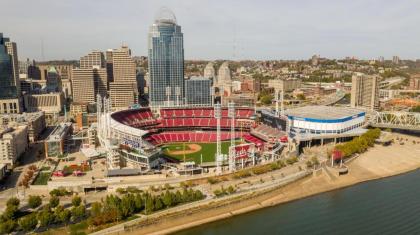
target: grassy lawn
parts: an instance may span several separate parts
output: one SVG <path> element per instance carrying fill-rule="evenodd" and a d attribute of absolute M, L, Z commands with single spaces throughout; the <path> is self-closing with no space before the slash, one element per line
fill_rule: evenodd
<path fill-rule="evenodd" d="M 33 185 L 47 185 L 47 183 L 51 175 L 51 172 L 40 172 L 36 179 L 34 180 Z"/>
<path fill-rule="evenodd" d="M 216 143 L 194 143 L 195 144 L 197 144 L 201 146 L 201 150 L 195 153 L 185 155 L 185 160 L 188 161 L 194 161 L 199 164 L 201 160 L 200 159 L 201 153 L 203 157 L 203 162 L 214 162 L 215 160 L 216 147 Z M 182 161 L 184 160 L 184 155 L 172 155 L 168 153 L 168 151 L 179 150 L 183 150 L 183 143 L 176 143 L 172 144 L 168 144 L 163 146 L 163 152 L 166 156 Z M 223 154 L 228 154 L 228 150 L 230 145 L 230 141 L 225 141 L 227 142 L 222 142 L 222 146 L 221 144 Z M 185 150 L 188 150 L 187 144 L 193 144 L 193 143 L 186 143 L 185 148 Z M 240 144 L 240 141 L 237 141 L 236 144 Z"/>

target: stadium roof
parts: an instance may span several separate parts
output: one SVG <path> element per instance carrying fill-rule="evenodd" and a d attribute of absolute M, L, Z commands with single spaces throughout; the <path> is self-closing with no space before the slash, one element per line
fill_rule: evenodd
<path fill-rule="evenodd" d="M 354 108 L 345 107 L 323 106 L 303 106 L 305 107 L 294 108 L 296 109 L 285 110 L 285 114 L 288 116 L 298 117 L 305 118 L 323 120 L 329 120 L 340 119 L 357 115 L 365 112 Z"/>

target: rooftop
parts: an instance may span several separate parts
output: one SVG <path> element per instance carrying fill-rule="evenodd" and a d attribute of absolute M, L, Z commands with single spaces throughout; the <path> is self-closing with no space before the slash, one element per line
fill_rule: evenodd
<path fill-rule="evenodd" d="M 303 106 L 305 107 L 294 108 L 296 109 L 285 110 L 285 114 L 288 116 L 292 116 L 296 117 L 327 120 L 339 119 L 348 117 L 364 113 L 363 111 L 357 109 L 351 108 L 346 107 L 346 108 L 342 107 L 324 106 Z"/>

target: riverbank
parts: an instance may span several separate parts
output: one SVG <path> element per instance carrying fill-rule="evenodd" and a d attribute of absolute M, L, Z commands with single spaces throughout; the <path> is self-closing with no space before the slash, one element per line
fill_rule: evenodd
<path fill-rule="evenodd" d="M 211 208 L 204 211 L 193 212 L 178 218 L 163 219 L 149 226 L 145 226 L 140 229 L 130 232 L 133 234 L 166 234 L 175 232 L 203 224 L 230 217 L 239 214 L 248 212 L 266 207 L 288 202 L 321 193 L 350 186 L 367 181 L 393 176 L 415 170 L 420 167 L 420 145 L 413 144 L 408 141 L 405 145 L 395 144 L 387 147 L 381 146 L 376 146 L 353 161 L 348 165 L 349 169 L 349 174 L 343 176 L 332 178 L 324 174 L 308 177 L 267 193 L 236 202 L 222 207 Z"/>

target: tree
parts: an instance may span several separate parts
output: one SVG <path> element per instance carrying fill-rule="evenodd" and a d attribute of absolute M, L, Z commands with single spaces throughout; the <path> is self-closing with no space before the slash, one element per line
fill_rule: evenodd
<path fill-rule="evenodd" d="M 168 191 L 166 191 L 163 197 L 163 201 L 164 205 L 168 208 L 172 206 L 173 202 L 172 200 L 172 196 L 170 192 Z"/>
<path fill-rule="evenodd" d="M 154 202 L 155 206 L 155 210 L 159 210 L 163 208 L 163 204 L 160 198 L 161 197 L 155 197 L 155 204 Z"/>
<path fill-rule="evenodd" d="M 49 201 L 50 207 L 53 208 L 57 207 L 58 206 L 60 201 L 58 197 L 56 196 L 52 196 Z"/>
<path fill-rule="evenodd" d="M 142 210 L 143 210 L 144 206 L 144 201 L 142 196 L 140 195 L 142 194 L 136 194 L 135 199 L 135 203 L 136 211 L 138 212 Z"/>
<path fill-rule="evenodd" d="M 92 202 L 91 209 L 90 213 L 92 217 L 99 216 L 97 215 L 101 214 L 102 210 L 102 206 L 101 203 L 97 202 L 94 202 L 93 204 Z"/>
<path fill-rule="evenodd" d="M 145 209 L 146 214 L 148 214 L 154 211 L 155 210 L 153 198 L 150 196 L 149 196 L 146 198 Z"/>
<path fill-rule="evenodd" d="M 36 196 L 30 195 L 28 201 L 28 206 L 33 209 L 37 208 L 38 207 L 42 204 L 42 200 L 40 196 Z"/>
<path fill-rule="evenodd" d="M 134 197 L 132 194 L 127 194 L 122 197 L 120 206 L 120 210 L 122 217 L 122 219 L 126 218 L 132 215 L 133 214 L 136 207 Z"/>
<path fill-rule="evenodd" d="M 65 210 L 61 210 L 56 216 L 59 222 L 67 224 L 69 221 L 72 215 L 69 209 L 63 209 Z"/>
<path fill-rule="evenodd" d="M 260 100 L 263 104 L 267 105 L 271 104 L 274 97 L 271 95 L 266 95 L 262 96 Z"/>
<path fill-rule="evenodd" d="M 80 205 L 79 206 L 72 208 L 71 213 L 71 214 L 73 221 L 76 221 L 81 219 L 85 217 L 86 215 L 86 209 L 85 205 Z M 92 209 L 93 211 L 93 207 L 92 205 Z M 95 216 L 97 215 L 96 213 Z"/>
<path fill-rule="evenodd" d="M 29 232 L 35 229 L 38 223 L 38 219 L 36 218 L 36 214 L 34 213 L 32 213 L 28 215 L 21 218 L 18 223 L 19 223 L 20 228 L 26 232 Z"/>
<path fill-rule="evenodd" d="M 6 220 L 8 221 L 5 221 L 1 223 L 0 224 L 0 234 L 9 234 L 11 233 L 16 229 L 17 225 L 15 221 L 11 220 Z"/>
<path fill-rule="evenodd" d="M 74 196 L 72 199 L 72 206 L 75 207 L 79 206 L 80 205 L 82 200 L 81 199 L 79 196 Z"/>
<path fill-rule="evenodd" d="M 45 209 L 38 213 L 37 218 L 39 220 L 41 228 L 42 227 L 46 227 L 52 223 L 54 222 L 55 218 L 54 219 L 54 214 L 50 211 L 46 209 Z"/>
<path fill-rule="evenodd" d="M 15 205 L 9 205 L 11 206 L 7 206 L 6 209 L 3 214 L 2 217 L 3 220 L 10 220 L 15 219 L 16 215 L 18 211 L 18 207 Z"/>
<path fill-rule="evenodd" d="M 15 206 L 18 207 L 20 203 L 20 200 L 15 197 L 11 197 L 13 198 L 8 199 L 6 203 L 7 207 L 11 206 Z"/>

